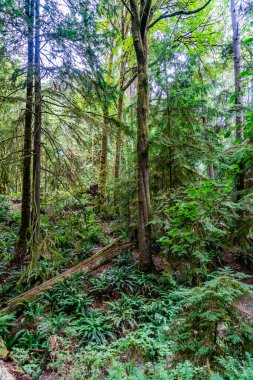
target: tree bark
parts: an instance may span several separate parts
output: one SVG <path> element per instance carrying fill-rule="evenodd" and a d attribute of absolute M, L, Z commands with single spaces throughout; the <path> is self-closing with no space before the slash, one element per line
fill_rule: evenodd
<path fill-rule="evenodd" d="M 240 76 L 242 69 L 241 48 L 241 44 L 239 23 L 238 12 L 235 0 L 230 0 L 230 5 L 232 25 L 233 37 L 233 48 L 234 54 L 233 58 L 234 64 L 234 78 L 235 92 L 236 96 L 235 98 L 236 116 L 235 120 L 236 122 L 236 139 L 243 139 L 244 136 L 243 131 L 243 110 L 242 106 L 243 102 L 242 91 L 242 80 Z M 239 162 L 238 167 L 239 171 L 236 175 L 235 182 L 236 199 L 237 201 L 241 198 L 241 193 L 244 189 L 244 166 L 242 162 Z"/>
<path fill-rule="evenodd" d="M 167 118 L 167 135 L 170 140 L 171 140 L 171 119 L 170 114 L 171 112 L 169 102 L 169 86 L 167 72 L 167 65 L 165 60 L 164 68 L 166 81 L 166 98 L 167 106 L 166 104 Z M 169 183 L 168 187 L 169 189 L 173 188 L 173 164 L 172 166 L 173 160 L 173 149 L 171 145 L 170 145 L 168 149 L 168 179 L 169 179 L 168 183 Z M 162 182 L 167 183 L 166 179 Z M 167 190 L 167 185 L 165 188 L 166 192 Z M 167 178 L 167 174 L 166 172 L 166 176 Z"/>
<path fill-rule="evenodd" d="M 147 34 L 151 5 L 151 1 L 141 2 L 140 10 L 135 0 L 130 0 L 131 10 L 132 33 L 137 62 L 137 145 L 137 178 L 138 200 L 138 232 L 139 254 L 139 268 L 143 271 L 150 271 L 152 268 L 151 241 L 151 236 L 150 215 L 151 211 L 150 200 L 149 177 L 148 160 L 148 135 L 149 113 L 149 100 L 148 77 L 148 57 Z"/>
<path fill-rule="evenodd" d="M 19 238 L 16 251 L 16 261 L 23 260 L 26 253 L 28 233 L 30 224 L 31 204 L 31 163 L 32 123 L 33 101 L 33 55 L 34 57 L 33 49 L 34 45 L 33 40 L 34 7 L 34 0 L 26 0 L 26 15 L 28 22 L 28 28 L 27 43 L 28 47 L 27 58 L 27 68 L 26 91 L 26 105 L 25 116 L 24 137 L 23 160 L 22 192 L 21 224 L 19 234 Z"/>
<path fill-rule="evenodd" d="M 40 0 L 35 0 L 35 105 L 34 128 L 34 141 L 33 164 L 33 191 L 32 214 L 32 221 L 33 239 L 33 243 L 36 243 L 39 237 L 40 223 L 40 194 L 41 172 L 41 85 L 40 62 Z"/>
<path fill-rule="evenodd" d="M 119 91 L 120 90 L 118 102 L 118 114 L 117 114 L 119 122 L 123 121 L 122 120 L 123 114 L 124 92 L 122 90 L 124 82 L 124 78 L 126 63 L 126 59 L 124 51 L 122 51 L 120 65 Z M 121 126 L 118 127 L 116 142 L 116 147 L 115 168 L 115 177 L 116 181 L 120 176 L 121 166 L 121 146 L 122 142 L 121 133 Z M 126 35 L 126 25 L 125 27 L 126 16 L 123 10 L 122 9 L 121 22 L 121 37 L 122 43 L 125 39 Z"/>
<path fill-rule="evenodd" d="M 98 197 L 99 205 L 99 209 L 102 213 L 104 207 L 106 195 L 105 192 L 106 192 L 107 174 L 107 166 L 108 144 L 108 123 L 109 113 L 107 107 L 104 112 L 103 121 L 102 131 L 101 150 L 100 160 L 99 181 L 99 199 Z"/>
<path fill-rule="evenodd" d="M 115 177 L 116 181 L 120 176 L 121 168 L 121 147 L 122 143 L 121 130 L 121 126 L 118 127 L 116 142 L 116 148 L 115 167 Z M 123 111 L 124 95 L 122 91 L 121 91 L 119 95 L 118 104 L 118 114 L 117 114 L 119 122 L 123 121 L 122 120 L 123 115 Z M 121 75 L 123 71 L 123 76 L 124 74 L 125 65 L 122 61 L 121 64 L 121 68 L 120 73 L 121 79 L 122 77 Z"/>
<path fill-rule="evenodd" d="M 212 162 L 209 162 L 207 165 L 207 173 L 208 177 L 210 180 L 214 180 L 215 178 L 215 174 L 214 167 Z M 202 119 L 204 127 L 207 126 L 207 117 L 205 116 L 204 115 Z M 210 140 L 208 134 L 207 130 L 206 132 L 205 130 L 205 138 L 207 142 Z"/>
<path fill-rule="evenodd" d="M 108 136 L 109 114 L 109 105 L 106 92 L 105 94 L 104 106 L 103 117 L 102 133 L 101 148 L 100 163 L 99 178 L 99 188 L 98 207 L 100 212 L 104 212 L 105 210 L 106 189 L 107 179 L 107 167 L 108 145 Z M 108 73 L 106 77 L 107 84 L 110 80 L 112 71 L 113 60 L 114 56 L 112 51 L 109 58 Z"/>
<path fill-rule="evenodd" d="M 234 64 L 234 80 L 236 99 L 235 97 L 236 113 L 236 138 L 243 138 L 243 111 L 242 106 L 243 102 L 242 91 L 242 80 L 240 76 L 242 70 L 241 47 L 240 31 L 239 26 L 239 22 L 238 13 L 235 0 L 230 0 L 231 16 L 232 23 L 233 39 L 233 46 L 234 54 L 233 58 Z"/>

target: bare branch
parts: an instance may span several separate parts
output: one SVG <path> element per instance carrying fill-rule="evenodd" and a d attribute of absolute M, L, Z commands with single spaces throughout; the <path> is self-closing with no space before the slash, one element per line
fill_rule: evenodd
<path fill-rule="evenodd" d="M 134 75 L 124 86 L 122 86 L 120 90 L 123 92 L 131 85 L 136 78 L 137 77 L 137 73 L 135 74 Z"/>
<path fill-rule="evenodd" d="M 123 4 L 131 15 L 133 16 L 132 12 L 130 8 L 127 3 L 123 0 L 121 0 Z"/>

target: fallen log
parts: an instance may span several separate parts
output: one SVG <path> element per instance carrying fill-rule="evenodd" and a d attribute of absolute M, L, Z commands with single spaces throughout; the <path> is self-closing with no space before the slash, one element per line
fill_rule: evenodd
<path fill-rule="evenodd" d="M 7 306 L 0 311 L 0 313 L 8 314 L 22 306 L 21 302 L 33 299 L 37 297 L 44 291 L 54 286 L 57 282 L 62 281 L 66 278 L 76 273 L 80 272 L 84 273 L 88 273 L 111 260 L 118 252 L 130 247 L 131 247 L 132 243 L 124 243 L 118 246 L 114 246 L 123 238 L 119 237 L 90 257 L 60 274 L 41 284 L 18 296 L 8 301 Z"/>

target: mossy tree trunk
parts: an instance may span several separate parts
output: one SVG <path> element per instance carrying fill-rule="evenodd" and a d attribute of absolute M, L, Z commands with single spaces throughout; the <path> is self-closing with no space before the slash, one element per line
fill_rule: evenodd
<path fill-rule="evenodd" d="M 26 17 L 28 25 L 27 42 L 28 46 L 27 51 L 27 68 L 26 91 L 26 103 L 25 116 L 24 137 L 23 160 L 22 187 L 22 196 L 21 219 L 21 224 L 19 234 L 19 238 L 16 251 L 16 256 L 15 260 L 18 261 L 23 260 L 26 254 L 28 233 L 30 224 L 31 210 L 31 155 L 32 133 L 33 98 L 33 68 L 34 50 L 33 34 L 34 12 L 34 0 L 26 0 Z"/>
<path fill-rule="evenodd" d="M 106 195 L 107 172 L 107 167 L 108 145 L 108 125 L 109 115 L 108 108 L 106 108 L 104 112 L 103 119 L 102 131 L 101 148 L 100 160 L 99 181 L 99 199 L 98 197 L 99 205 L 99 211 L 102 212 L 104 211 Z"/>
<path fill-rule="evenodd" d="M 234 68 L 234 72 L 235 98 L 234 104 L 235 102 L 236 115 L 235 119 L 236 125 L 236 139 L 243 139 L 244 135 L 243 130 L 243 108 L 242 83 L 242 79 L 240 75 L 242 71 L 241 45 L 239 20 L 237 6 L 235 0 L 230 0 L 230 5 L 232 25 L 233 39 L 233 48 L 234 56 L 233 54 Z M 239 171 L 236 176 L 235 183 L 236 196 L 236 200 L 239 200 L 241 196 L 241 193 L 244 189 L 244 166 L 242 162 L 239 162 L 238 167 Z"/>
<path fill-rule="evenodd" d="M 101 149 L 100 159 L 99 178 L 99 189 L 98 206 L 99 212 L 104 213 L 105 211 L 106 192 L 107 178 L 107 169 L 108 147 L 108 138 L 109 116 L 109 107 L 110 103 L 109 98 L 107 91 L 105 91 L 104 98 L 103 122 L 102 126 Z M 113 61 L 114 57 L 112 50 L 109 58 L 108 69 L 106 80 L 107 84 L 109 83 L 111 78 L 112 72 Z"/>
<path fill-rule="evenodd" d="M 126 53 L 122 50 L 120 65 L 119 90 L 121 91 L 119 93 L 117 114 L 119 122 L 119 125 L 122 120 L 123 116 L 124 94 L 123 87 L 124 83 L 124 79 L 126 64 Z M 115 177 L 116 181 L 120 176 L 121 168 L 121 149 L 122 141 L 121 126 L 120 124 L 117 131 L 116 144 L 115 167 Z M 121 16 L 121 39 L 123 43 L 126 37 L 126 15 L 123 8 Z"/>
<path fill-rule="evenodd" d="M 207 173 L 208 177 L 210 180 L 214 180 L 215 179 L 215 175 L 214 166 L 212 162 L 209 162 L 207 165 Z M 206 116 L 203 116 L 202 118 L 204 129 L 205 127 L 205 138 L 207 142 L 207 144 L 210 140 L 207 129 L 208 124 L 208 120 Z"/>
<path fill-rule="evenodd" d="M 138 233 L 139 255 L 139 266 L 142 271 L 150 271 L 152 268 L 151 243 L 151 237 L 150 214 L 151 210 L 150 201 L 149 176 L 148 163 L 148 135 L 149 113 L 149 100 L 148 77 L 148 54 L 147 35 L 152 1 L 141 1 L 140 7 L 135 0 L 130 0 L 132 29 L 132 34 L 137 63 L 137 150 L 137 178 L 138 200 Z"/>
<path fill-rule="evenodd" d="M 35 0 L 35 96 L 34 137 L 34 143 L 33 166 L 33 189 L 32 212 L 32 223 L 33 243 L 37 243 L 39 237 L 40 223 L 40 193 L 41 171 L 41 85 L 40 62 L 40 0 Z"/>

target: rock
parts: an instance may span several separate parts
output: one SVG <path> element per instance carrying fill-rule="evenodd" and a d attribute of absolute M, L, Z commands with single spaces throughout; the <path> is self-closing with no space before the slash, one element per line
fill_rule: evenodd
<path fill-rule="evenodd" d="M 2 360 L 0 360 L 0 380 L 16 380 L 16 379 L 10 372 L 8 367 L 4 361 Z"/>

